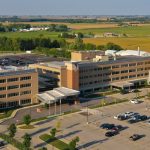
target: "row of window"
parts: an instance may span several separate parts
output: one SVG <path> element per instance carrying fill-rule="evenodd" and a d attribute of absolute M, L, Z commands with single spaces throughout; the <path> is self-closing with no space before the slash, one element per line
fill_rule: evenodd
<path fill-rule="evenodd" d="M 87 72 L 95 71 L 102 70 L 108 70 L 118 68 L 130 67 L 144 65 L 144 62 L 140 62 L 136 63 L 126 64 L 119 65 L 115 65 L 111 67 L 112 66 L 100 67 L 96 68 L 92 68 L 90 69 L 91 68 L 84 69 L 80 69 L 80 73 Z M 150 64 L 150 60 L 149 62 L 145 62 L 145 64 Z"/>
<path fill-rule="evenodd" d="M 29 90 L 25 91 L 21 91 L 20 93 L 18 92 L 10 93 L 6 95 L 6 94 L 0 94 L 0 99 L 5 98 L 7 97 L 5 96 L 9 97 L 7 98 L 14 97 L 21 95 L 22 97 L 22 95 L 26 95 L 31 94 L 31 91 Z"/>
<path fill-rule="evenodd" d="M 145 75 L 145 76 L 149 74 L 147 73 L 143 74 L 132 75 L 119 77 L 115 77 L 111 79 L 112 78 L 108 78 L 103 80 L 99 80 L 87 82 L 81 83 L 80 84 L 81 88 L 83 86 L 94 84 L 106 82 L 116 81 L 121 80 L 134 78 L 139 77 L 141 77 Z"/>
<path fill-rule="evenodd" d="M 19 100 L 17 101 L 16 99 L 16 101 L 4 103 L 0 103 L 0 108 L 4 108 L 11 107 L 19 106 Z M 31 99 L 21 99 L 20 102 L 21 105 L 30 104 L 31 104 Z"/>
<path fill-rule="evenodd" d="M 30 80 L 31 78 L 31 76 L 24 76 L 26 77 L 14 78 L 9 78 L 6 80 L 7 79 L 2 79 L 1 78 L 0 83 L 6 83 L 6 81 L 9 82 L 15 82 L 20 80 L 21 81 Z"/>
<path fill-rule="evenodd" d="M 7 86 L 7 90 L 16 89 L 20 88 L 19 87 L 19 85 L 10 85 L 12 86 Z M 31 87 L 31 83 L 26 83 L 28 84 L 21 84 L 20 87 L 21 88 Z M 0 87 L 0 91 L 2 91 L 6 90 L 6 87 Z"/>

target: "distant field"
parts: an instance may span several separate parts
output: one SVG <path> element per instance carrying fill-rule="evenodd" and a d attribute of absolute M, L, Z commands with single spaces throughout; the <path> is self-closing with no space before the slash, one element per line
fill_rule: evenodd
<path fill-rule="evenodd" d="M 4 36 L 14 38 L 20 38 L 18 37 L 23 38 L 30 38 L 41 37 L 42 35 L 42 37 L 57 38 L 59 33 L 55 32 L 41 31 L 37 31 L 39 32 L 12 32 L 0 33 L 0 36 Z"/>
<path fill-rule="evenodd" d="M 133 49 L 133 50 L 138 48 L 138 46 L 139 46 L 141 50 L 149 51 L 150 53 L 150 37 L 145 38 L 141 37 L 137 38 L 88 38 L 84 39 L 84 42 L 87 43 L 92 43 L 98 45 L 103 45 L 109 43 L 107 42 L 111 42 L 117 44 L 121 46 L 125 49 Z M 75 41 L 73 40 L 67 40 L 70 42 Z"/>
<path fill-rule="evenodd" d="M 103 28 L 91 29 L 87 29 L 77 30 L 77 32 L 80 32 L 87 33 L 91 32 L 95 34 L 100 34 L 100 35 L 106 32 L 110 32 L 120 34 L 124 34 L 124 33 L 128 35 L 130 37 L 140 37 L 144 36 L 145 38 L 145 36 L 150 37 L 150 25 L 145 25 L 147 26 L 137 26 L 125 27 L 109 28 Z"/>
<path fill-rule="evenodd" d="M 37 26 L 45 25 L 56 24 L 64 24 L 68 26 L 69 28 L 76 29 L 84 29 L 99 28 L 112 28 L 117 27 L 117 24 L 111 24 L 97 23 L 71 23 L 57 22 L 22 22 L 25 24 L 29 24 Z M 5 23 L 3 24 L 7 25 L 10 23 Z M 23 23 L 21 22 L 17 22 L 21 24 Z"/>

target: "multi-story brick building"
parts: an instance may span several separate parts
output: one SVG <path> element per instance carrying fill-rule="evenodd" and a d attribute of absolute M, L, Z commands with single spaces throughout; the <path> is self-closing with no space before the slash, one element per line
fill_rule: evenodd
<path fill-rule="evenodd" d="M 150 67 L 150 57 L 134 56 L 109 56 L 103 55 L 97 56 L 94 51 L 94 53 L 95 54 L 91 55 L 90 60 L 80 60 L 80 58 L 76 58 L 76 61 L 62 62 L 55 62 L 40 64 L 30 65 L 31 68 L 35 68 L 42 74 L 46 74 L 47 77 L 52 78 L 57 81 L 57 86 L 62 86 L 73 89 L 78 90 L 82 93 L 88 92 L 92 92 L 110 88 L 112 87 L 126 89 L 134 88 L 140 85 L 143 85 L 148 79 Z M 73 56 L 73 60 L 75 60 L 75 56 Z"/>
<path fill-rule="evenodd" d="M 7 67 L 0 68 L 0 109 L 5 108 L 11 107 L 22 106 L 37 103 L 36 95 L 38 94 L 38 74 L 35 69 L 31 69 L 23 67 L 18 67 L 11 66 Z"/>

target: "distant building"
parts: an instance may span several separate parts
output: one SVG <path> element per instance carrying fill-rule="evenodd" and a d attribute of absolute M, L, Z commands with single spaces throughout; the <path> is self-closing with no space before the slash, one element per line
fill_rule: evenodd
<path fill-rule="evenodd" d="M 38 93 L 38 74 L 35 69 L 31 69 L 24 67 L 20 67 L 9 66 L 5 67 L 1 67 L 0 70 L 0 109 L 8 108 L 12 107 L 23 106 L 37 103 L 37 99 L 36 96 Z"/>

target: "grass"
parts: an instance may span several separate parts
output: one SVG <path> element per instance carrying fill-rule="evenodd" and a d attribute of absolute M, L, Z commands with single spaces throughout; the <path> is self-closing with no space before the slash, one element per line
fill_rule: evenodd
<path fill-rule="evenodd" d="M 118 100 L 112 102 L 108 102 L 104 101 L 105 102 L 105 106 L 104 104 L 94 105 L 96 106 L 91 106 L 88 108 L 92 109 L 99 108 L 99 107 L 103 107 L 116 104 L 126 102 L 130 100 L 126 99 L 121 99 L 123 100 L 118 99 Z"/>
<path fill-rule="evenodd" d="M 4 111 L 4 112 L 0 114 L 0 119 L 2 119 L 10 117 L 14 110 L 6 110 L 8 111 Z"/>
<path fill-rule="evenodd" d="M 25 125 L 18 128 L 22 129 L 32 129 L 36 128 L 32 125 Z"/>
<path fill-rule="evenodd" d="M 60 140 L 55 137 L 53 137 L 47 134 L 44 134 L 40 136 L 40 139 L 53 146 L 59 149 L 60 150 L 69 150 L 69 148 L 68 144 L 67 144 L 64 142 Z"/>
<path fill-rule="evenodd" d="M 61 34 L 57 32 L 40 31 L 36 31 L 38 32 L 6 32 L 0 33 L 0 37 L 7 36 L 5 37 L 16 38 L 33 38 L 40 37 L 42 34 L 42 37 L 50 38 L 54 38 L 54 39 L 58 38 L 58 34 Z"/>

